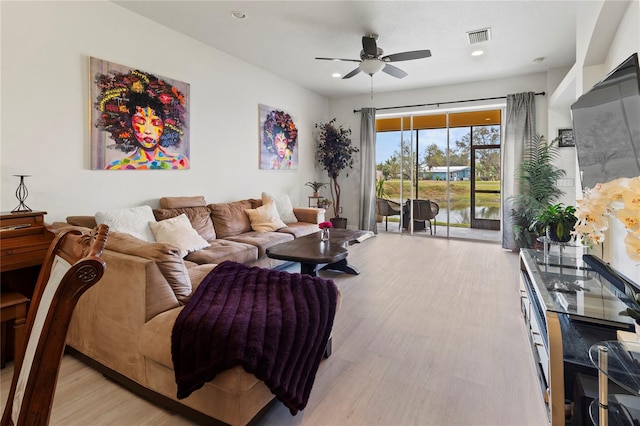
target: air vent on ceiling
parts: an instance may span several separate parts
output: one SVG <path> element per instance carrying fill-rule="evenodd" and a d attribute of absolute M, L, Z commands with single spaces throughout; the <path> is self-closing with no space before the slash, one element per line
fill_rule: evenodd
<path fill-rule="evenodd" d="M 469 38 L 469 42 L 471 45 L 483 42 L 490 40 L 490 28 L 486 28 L 484 29 L 476 30 L 467 32 L 468 38 Z"/>

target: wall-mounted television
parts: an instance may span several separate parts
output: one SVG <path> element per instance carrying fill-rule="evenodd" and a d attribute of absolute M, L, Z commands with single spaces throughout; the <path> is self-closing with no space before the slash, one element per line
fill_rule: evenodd
<path fill-rule="evenodd" d="M 583 188 L 593 188 L 596 184 L 622 177 L 631 177 L 640 176 L 640 72 L 638 60 L 638 53 L 634 53 L 601 81 L 594 85 L 592 89 L 583 95 L 571 106 L 574 136 L 578 157 L 578 163 Z"/>

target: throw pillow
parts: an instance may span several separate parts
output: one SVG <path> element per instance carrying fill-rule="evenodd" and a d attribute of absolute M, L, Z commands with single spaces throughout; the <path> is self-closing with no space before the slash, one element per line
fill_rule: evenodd
<path fill-rule="evenodd" d="M 209 247 L 210 245 L 207 241 L 202 238 L 192 226 L 189 220 L 185 214 L 181 214 L 173 218 L 164 220 L 157 222 L 150 222 L 149 225 L 157 241 L 167 243 L 176 246 L 180 251 L 180 255 L 183 257 L 189 253 L 197 250 Z"/>
<path fill-rule="evenodd" d="M 255 209 L 246 209 L 245 211 L 249 217 L 252 229 L 257 232 L 266 232 L 275 231 L 286 226 L 286 224 L 280 219 L 275 203 L 271 202 L 265 204 L 262 206 Z"/>
<path fill-rule="evenodd" d="M 287 224 L 299 222 L 293 211 L 293 207 L 290 198 L 287 194 L 277 195 L 272 194 L 264 192 L 262 194 L 262 201 L 264 205 L 271 201 L 275 203 L 280 219 Z"/>
<path fill-rule="evenodd" d="M 95 215 L 96 223 L 109 225 L 110 231 L 122 232 L 130 234 L 138 238 L 148 242 L 155 242 L 154 236 L 149 226 L 149 222 L 155 222 L 155 218 L 152 211 L 151 207 L 146 205 L 137 207 L 120 209 L 116 209 L 104 212 L 97 212 Z"/>

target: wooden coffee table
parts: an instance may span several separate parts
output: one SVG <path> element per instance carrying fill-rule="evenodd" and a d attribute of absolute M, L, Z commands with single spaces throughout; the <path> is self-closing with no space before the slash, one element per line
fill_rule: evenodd
<path fill-rule="evenodd" d="M 301 273 L 317 276 L 318 265 L 326 265 L 321 269 L 340 271 L 356 275 L 360 272 L 348 264 L 346 258 L 348 254 L 348 246 L 371 232 L 332 228 L 330 232 L 330 240 L 323 243 L 320 238 L 321 231 L 270 247 L 266 251 L 268 258 L 298 262 L 301 264 Z"/>

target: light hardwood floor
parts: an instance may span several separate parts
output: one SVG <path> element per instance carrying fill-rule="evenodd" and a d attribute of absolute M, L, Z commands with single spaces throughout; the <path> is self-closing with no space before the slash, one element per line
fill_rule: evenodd
<path fill-rule="evenodd" d="M 281 403 L 276 404 L 261 421 L 260 425 L 547 425 L 547 419 L 519 307 L 518 257 L 495 244 L 381 233 L 376 237 L 350 247 L 349 261 L 362 272 L 357 276 L 323 272 L 321 276 L 334 279 L 342 292 L 342 303 L 334 324 L 332 356 L 321 364 L 307 408 L 293 417 Z M 51 421 L 52 425 L 186 425 L 191 422 L 140 399 L 69 356 L 64 357 Z M 13 367 L 9 364 L 1 373 L 2 409 L 5 403 Z"/>

